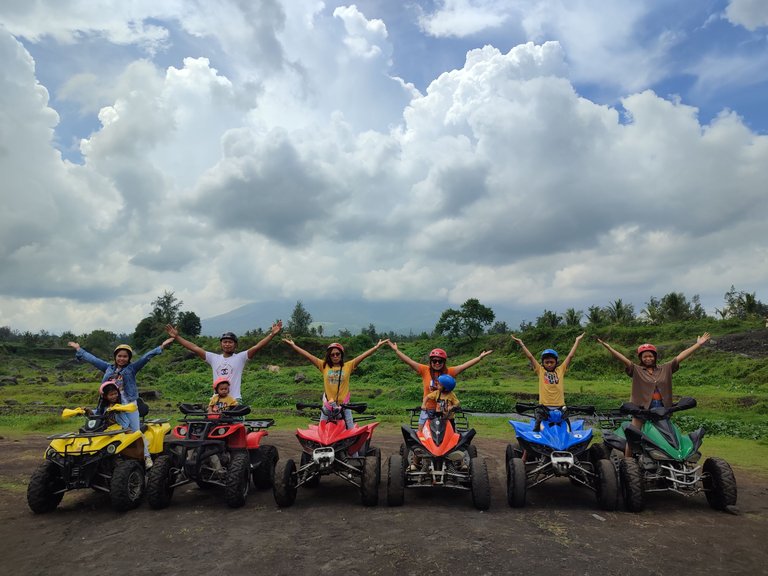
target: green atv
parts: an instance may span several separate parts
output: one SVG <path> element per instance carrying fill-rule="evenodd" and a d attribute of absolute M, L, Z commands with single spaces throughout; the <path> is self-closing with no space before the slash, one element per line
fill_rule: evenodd
<path fill-rule="evenodd" d="M 695 398 L 683 397 L 674 406 L 645 409 L 632 403 L 624 403 L 620 409 L 622 413 L 643 420 L 642 430 L 625 421 L 616 431 L 603 433 L 605 451 L 609 454 L 613 448 L 623 454 L 628 441 L 634 457 L 617 459 L 619 476 L 626 509 L 632 512 L 641 512 L 645 506 L 646 493 L 669 491 L 688 496 L 704 492 L 710 506 L 717 510 L 726 510 L 737 503 L 737 488 L 734 474 L 729 464 L 721 458 L 712 457 L 699 464 L 701 455 L 699 451 L 705 432 L 702 427 L 689 434 L 683 434 L 671 419 L 672 413 L 693 408 L 697 405 Z"/>

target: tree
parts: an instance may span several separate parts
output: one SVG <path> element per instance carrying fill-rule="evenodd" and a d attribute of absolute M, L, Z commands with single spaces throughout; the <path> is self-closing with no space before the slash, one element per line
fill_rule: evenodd
<path fill-rule="evenodd" d="M 481 304 L 478 299 L 473 298 L 466 301 L 461 306 L 460 310 L 448 309 L 443 312 L 435 328 L 436 334 L 446 334 L 452 337 L 457 337 L 466 336 L 472 341 L 482 334 L 486 326 L 490 325 L 494 321 L 495 315 L 492 309 Z"/>
<path fill-rule="evenodd" d="M 583 311 L 572 308 L 568 308 L 565 312 L 563 318 L 566 326 L 572 326 L 581 327 L 581 319 L 583 316 Z"/>
<path fill-rule="evenodd" d="M 607 317 L 603 308 L 599 306 L 593 305 L 588 308 L 587 317 L 587 322 L 589 326 L 598 326 L 603 324 L 607 322 Z"/>
<path fill-rule="evenodd" d="M 132 340 L 134 345 L 139 349 L 151 348 L 156 338 L 164 329 L 164 324 L 160 324 L 154 316 L 147 316 L 140 321 L 135 328 Z"/>
<path fill-rule="evenodd" d="M 611 323 L 625 325 L 631 324 L 634 320 L 634 308 L 632 304 L 624 304 L 621 299 L 618 299 L 606 306 L 605 311 L 606 315 Z"/>
<path fill-rule="evenodd" d="M 377 333 L 375 325 L 372 323 L 370 323 L 367 328 L 361 329 L 361 334 L 369 337 L 372 342 L 377 342 Z"/>
<path fill-rule="evenodd" d="M 536 323 L 536 328 L 556 328 L 560 325 L 562 321 L 562 317 L 554 312 L 545 309 L 542 315 L 537 318 Z"/>
<path fill-rule="evenodd" d="M 764 317 L 768 314 L 768 305 L 766 305 L 756 298 L 756 294 L 739 291 L 732 285 L 730 289 L 724 296 L 726 304 L 722 310 L 715 310 L 723 319 L 730 318 L 744 319 Z"/>
<path fill-rule="evenodd" d="M 178 321 L 179 317 L 179 312 L 183 303 L 175 297 L 174 292 L 165 291 L 162 296 L 160 296 L 152 302 L 153 309 L 152 316 L 162 326 L 169 324 L 175 325 Z"/>
<path fill-rule="evenodd" d="M 491 327 L 488 331 L 489 334 L 506 334 L 510 332 L 509 327 L 505 321 L 496 321 Z"/>
<path fill-rule="evenodd" d="M 700 303 L 699 296 L 695 294 L 690 303 L 683 293 L 672 292 L 659 299 L 651 297 L 642 313 L 647 323 L 658 324 L 665 322 L 671 322 L 701 319 L 707 316 Z"/>
<path fill-rule="evenodd" d="M 97 356 L 107 359 L 111 358 L 114 348 L 117 345 L 115 333 L 103 330 L 93 330 L 90 334 L 80 341 L 81 346 Z"/>
<path fill-rule="evenodd" d="M 190 311 L 183 311 L 178 314 L 177 327 L 180 333 L 181 333 L 185 336 L 198 336 L 201 331 L 201 321 L 198 315 Z"/>
<path fill-rule="evenodd" d="M 287 327 L 290 334 L 294 336 L 306 336 L 310 334 L 310 325 L 312 322 L 312 316 L 305 308 L 302 302 L 300 300 L 296 303 Z"/>

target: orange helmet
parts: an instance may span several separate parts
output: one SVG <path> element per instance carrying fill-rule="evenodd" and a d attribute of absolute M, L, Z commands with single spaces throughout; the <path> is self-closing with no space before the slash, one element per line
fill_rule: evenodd
<path fill-rule="evenodd" d="M 213 386 L 214 392 L 218 393 L 218 386 L 223 383 L 225 383 L 230 384 L 230 380 L 227 376 L 223 376 L 218 378 L 214 381 Z"/>
<path fill-rule="evenodd" d="M 334 342 L 329 345 L 328 344 L 327 350 L 329 350 L 329 351 L 333 348 L 337 348 L 342 354 L 345 352 L 344 347 L 339 343 Z"/>

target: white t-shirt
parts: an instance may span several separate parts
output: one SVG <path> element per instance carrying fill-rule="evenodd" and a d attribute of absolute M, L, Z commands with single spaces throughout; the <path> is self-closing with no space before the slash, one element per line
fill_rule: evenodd
<path fill-rule="evenodd" d="M 206 351 L 205 356 L 205 360 L 212 368 L 214 381 L 221 377 L 225 377 L 229 379 L 230 387 L 230 395 L 237 399 L 241 399 L 241 383 L 244 366 L 248 360 L 247 351 L 240 352 L 228 357 L 218 354 Z"/>

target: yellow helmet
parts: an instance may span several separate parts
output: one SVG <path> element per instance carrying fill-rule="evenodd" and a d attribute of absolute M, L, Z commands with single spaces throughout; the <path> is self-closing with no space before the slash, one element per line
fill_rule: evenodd
<path fill-rule="evenodd" d="M 116 356 L 117 352 L 121 350 L 126 350 L 129 355 L 129 359 L 131 359 L 133 355 L 133 351 L 131 347 L 129 345 L 125 344 L 120 344 L 115 348 L 113 352 L 113 356 Z"/>

